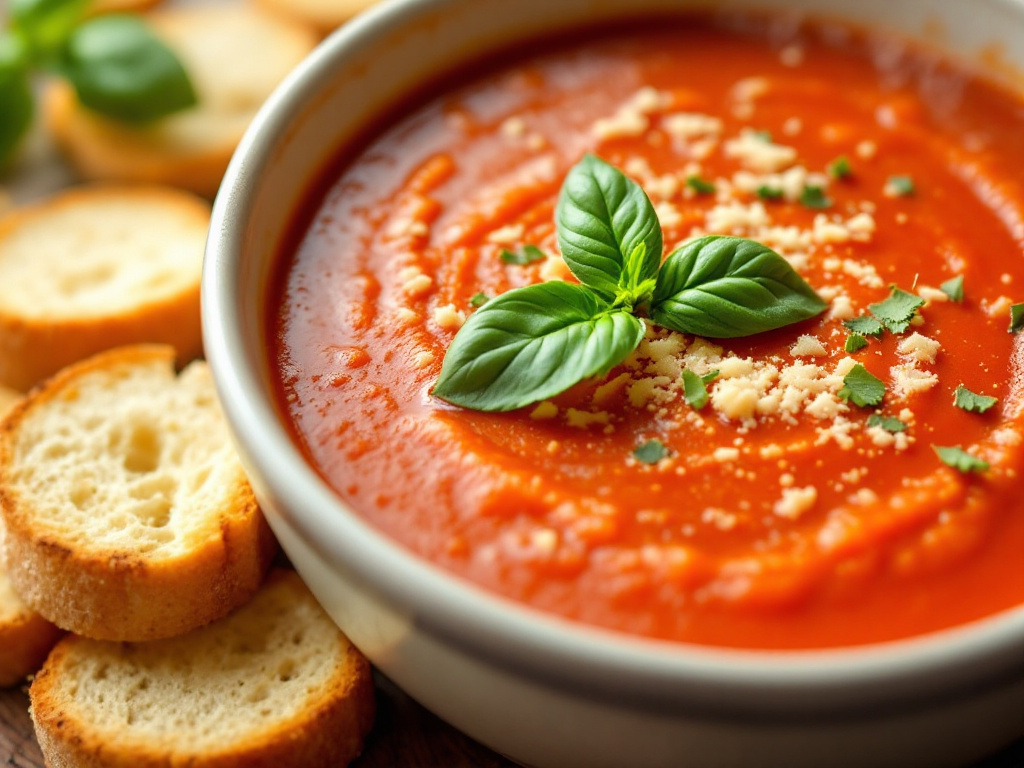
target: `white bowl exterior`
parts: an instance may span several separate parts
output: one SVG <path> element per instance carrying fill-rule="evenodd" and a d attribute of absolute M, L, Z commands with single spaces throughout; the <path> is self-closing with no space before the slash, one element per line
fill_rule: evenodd
<path fill-rule="evenodd" d="M 204 277 L 204 319 L 207 353 L 243 458 L 268 519 L 296 566 L 328 611 L 375 664 L 424 705 L 485 744 L 534 766 L 609 766 L 959 766 L 1024 732 L 1024 657 L 1024 610 L 937 636 L 853 651 L 777 654 L 719 651 L 616 638 L 510 605 L 409 556 L 349 512 L 305 462 L 288 435 L 272 402 L 266 347 L 265 298 L 283 236 L 313 182 L 342 146 L 426 79 L 507 44 L 583 20 L 589 22 L 623 13 L 708 5 L 698 0 L 416 0 L 385 3 L 332 37 L 272 97 L 241 144 L 216 203 Z M 937 43 L 968 58 L 999 52 L 1008 67 L 1024 72 L 1024 4 L 1018 0 L 931 0 L 927 2 L 788 0 L 784 8 L 873 25 Z M 780 9 L 772 0 L 726 0 L 715 7 Z"/>

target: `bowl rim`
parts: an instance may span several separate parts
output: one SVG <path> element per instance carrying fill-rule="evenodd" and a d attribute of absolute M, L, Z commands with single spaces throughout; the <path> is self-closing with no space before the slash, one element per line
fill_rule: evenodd
<path fill-rule="evenodd" d="M 719 648 L 648 639 L 591 627 L 543 613 L 482 589 L 414 555 L 370 526 L 343 502 L 307 462 L 284 425 L 249 352 L 253 343 L 240 309 L 245 303 L 237 277 L 243 265 L 247 227 L 260 191 L 260 178 L 273 159 L 274 149 L 293 128 L 293 116 L 303 114 L 352 53 L 413 22 L 428 9 L 455 9 L 466 0 L 393 0 L 375 6 L 328 37 L 276 90 L 251 124 L 231 162 L 213 207 L 202 285 L 202 308 L 205 348 L 222 404 L 258 496 L 281 501 L 288 526 L 327 563 L 344 565 L 345 571 L 438 641 L 517 676 L 596 700 L 612 700 L 663 713 L 695 707 L 730 718 L 831 719 L 853 710 L 912 707 L 926 699 L 931 703 L 1018 682 L 1024 677 L 1024 605 L 948 630 L 902 640 L 855 647 L 788 651 Z M 1012 0 L 987 0 L 1009 8 Z M 1017 7 L 1024 25 L 1024 5 Z"/>

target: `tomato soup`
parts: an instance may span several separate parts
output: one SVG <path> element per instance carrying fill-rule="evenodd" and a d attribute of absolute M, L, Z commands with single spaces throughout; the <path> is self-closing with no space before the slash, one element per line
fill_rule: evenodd
<path fill-rule="evenodd" d="M 759 17 L 690 18 L 568 37 L 479 66 L 410 107 L 342 163 L 312 198 L 282 264 L 271 334 L 282 409 L 314 466 L 352 508 L 401 545 L 453 574 L 536 609 L 612 630 L 684 642 L 754 648 L 834 647 L 899 639 L 968 622 L 1024 603 L 1024 530 L 1021 337 L 1009 329 L 1024 298 L 1024 194 L 1018 165 L 1024 157 L 1024 100 L 925 49 L 828 23 L 793 25 Z M 693 237 L 715 233 L 750 238 L 777 251 L 829 305 L 824 313 L 786 328 L 737 339 L 704 339 L 647 325 L 643 342 L 622 364 L 555 397 L 503 414 L 457 408 L 432 396 L 446 351 L 465 320 L 492 296 L 539 281 L 576 281 L 559 254 L 553 214 L 568 170 L 588 151 L 616 166 L 644 188 L 661 220 L 666 254 Z M 907 313 L 905 328 L 874 327 L 895 287 L 924 305 Z M 885 391 L 877 402 L 859 405 L 850 373 L 861 366 Z M 684 370 L 705 381 L 707 401 L 684 388 Z"/>

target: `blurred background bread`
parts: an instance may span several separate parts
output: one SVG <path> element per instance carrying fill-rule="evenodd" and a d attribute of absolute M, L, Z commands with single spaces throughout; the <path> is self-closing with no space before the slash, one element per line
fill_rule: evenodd
<path fill-rule="evenodd" d="M 362 11 L 375 4 L 375 0 L 254 0 L 260 5 L 269 10 L 297 21 L 311 25 L 325 35 L 329 33 Z"/>

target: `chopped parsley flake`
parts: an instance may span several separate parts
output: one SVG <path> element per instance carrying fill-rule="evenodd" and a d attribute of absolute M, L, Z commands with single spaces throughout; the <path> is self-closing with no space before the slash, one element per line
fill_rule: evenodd
<path fill-rule="evenodd" d="M 715 184 L 696 175 L 689 175 L 686 180 L 686 185 L 696 193 L 701 195 L 714 193 L 716 189 Z"/>
<path fill-rule="evenodd" d="M 847 337 L 844 348 L 847 353 L 854 353 L 869 345 L 868 344 L 867 338 L 859 333 L 854 332 Z"/>
<path fill-rule="evenodd" d="M 756 193 L 759 198 L 763 200 L 777 200 L 783 198 L 783 191 L 778 188 L 766 185 L 762 185 L 757 188 Z"/>
<path fill-rule="evenodd" d="M 951 301 L 958 302 L 962 302 L 964 297 L 963 288 L 963 282 L 964 278 L 961 274 L 949 280 L 944 282 L 940 286 L 940 290 L 948 296 Z"/>
<path fill-rule="evenodd" d="M 668 450 L 664 444 L 659 440 L 655 438 L 649 440 L 638 447 L 633 451 L 633 455 L 636 460 L 645 464 L 656 464 L 668 456 Z"/>
<path fill-rule="evenodd" d="M 918 296 L 901 290 L 893 286 L 890 297 L 881 302 L 869 305 L 868 309 L 891 333 L 903 333 L 909 326 L 918 309 L 924 304 L 924 300 Z"/>
<path fill-rule="evenodd" d="M 479 292 L 473 296 L 469 299 L 469 303 L 473 308 L 478 308 L 484 305 L 491 298 L 484 293 Z"/>
<path fill-rule="evenodd" d="M 1015 333 L 1024 328 L 1024 303 L 1011 305 L 1011 320 L 1009 330 L 1011 333 Z"/>
<path fill-rule="evenodd" d="M 546 258 L 546 254 L 537 247 L 533 245 L 525 245 L 517 251 L 502 250 L 500 257 L 505 264 L 518 265 L 528 265 Z"/>
<path fill-rule="evenodd" d="M 910 176 L 904 175 L 893 175 L 887 180 L 886 187 L 886 192 L 892 196 L 906 197 L 912 195 L 917 191 L 913 180 Z"/>
<path fill-rule="evenodd" d="M 844 154 L 834 159 L 827 167 L 827 172 L 833 179 L 845 179 L 852 176 L 852 168 L 848 159 Z"/>
<path fill-rule="evenodd" d="M 878 414 L 871 414 L 867 420 L 867 428 L 878 427 L 890 433 L 899 433 L 904 432 L 908 428 L 906 423 L 897 418 Z"/>
<path fill-rule="evenodd" d="M 759 131 L 755 131 L 752 135 L 759 140 L 765 143 L 772 143 L 773 139 L 771 132 L 766 130 L 761 130 Z"/>
<path fill-rule="evenodd" d="M 954 395 L 954 405 L 966 411 L 978 413 L 984 413 L 994 406 L 998 402 L 998 398 L 974 393 L 961 384 L 956 389 Z"/>
<path fill-rule="evenodd" d="M 837 393 L 841 399 L 851 402 L 860 407 L 874 406 L 880 404 L 885 394 L 885 384 L 866 369 L 863 365 L 858 363 L 843 379 L 844 387 Z"/>
<path fill-rule="evenodd" d="M 815 209 L 823 209 L 831 207 L 833 202 L 830 198 L 826 196 L 822 187 L 813 185 L 806 185 L 802 191 L 799 200 L 802 205 L 808 208 Z"/>
<path fill-rule="evenodd" d="M 843 321 L 843 325 L 849 330 L 861 336 L 868 336 L 881 337 L 884 331 L 883 325 L 875 318 L 864 315 Z"/>
<path fill-rule="evenodd" d="M 682 377 L 684 392 L 684 397 L 687 403 L 696 410 L 700 410 L 706 406 L 709 398 L 706 386 L 713 378 L 709 381 L 687 369 L 682 372 Z M 717 371 L 714 376 L 717 377 Z"/>
<path fill-rule="evenodd" d="M 961 472 L 966 473 L 977 471 L 985 471 L 990 467 L 989 463 L 970 454 L 963 450 L 959 446 L 951 447 L 945 447 L 933 445 L 933 449 L 943 463 Z"/>

